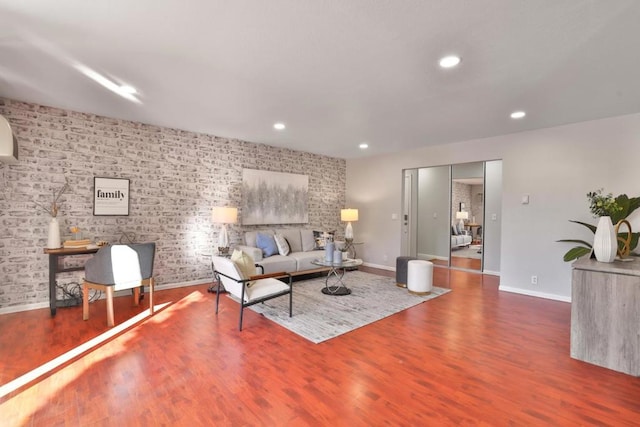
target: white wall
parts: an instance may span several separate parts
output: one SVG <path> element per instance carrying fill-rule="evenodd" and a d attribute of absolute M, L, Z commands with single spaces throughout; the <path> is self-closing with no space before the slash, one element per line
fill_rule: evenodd
<path fill-rule="evenodd" d="M 396 154 L 347 160 L 347 202 L 361 210 L 357 236 L 365 243 L 359 253 L 368 264 L 393 267 L 400 252 L 400 220 L 392 220 L 392 214 L 401 212 L 402 169 L 483 160 L 503 159 L 502 232 L 500 255 L 501 289 L 563 300 L 570 299 L 570 264 L 562 262 L 562 256 L 570 246 L 555 241 L 562 238 L 592 238 L 591 232 L 568 222 L 570 218 L 596 223 L 589 214 L 586 193 L 602 187 L 608 192 L 640 197 L 640 114 L 636 114 L 527 132 L 425 148 Z M 640 229 L 640 212 L 635 212 L 630 219 L 634 230 Z M 520 202 L 523 194 L 530 195 L 530 204 L 523 206 Z M 531 275 L 538 275 L 538 285 L 531 285 Z"/>
<path fill-rule="evenodd" d="M 501 241 L 502 203 L 502 160 L 486 161 L 485 166 L 484 212 L 483 249 L 483 272 L 495 274 L 499 274 L 500 270 Z"/>

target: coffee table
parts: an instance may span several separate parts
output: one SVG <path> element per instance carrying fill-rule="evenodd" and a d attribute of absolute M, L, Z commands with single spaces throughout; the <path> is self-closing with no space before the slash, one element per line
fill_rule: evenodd
<path fill-rule="evenodd" d="M 317 259 L 311 262 L 312 264 L 330 268 L 325 281 L 325 287 L 321 290 L 323 294 L 339 296 L 351 294 L 351 289 L 347 288 L 343 281 L 343 278 L 345 273 L 345 269 L 358 267 L 364 263 L 361 259 L 346 259 L 339 263 L 328 262 L 323 259 Z M 329 285 L 330 280 L 333 280 L 333 284 Z"/>

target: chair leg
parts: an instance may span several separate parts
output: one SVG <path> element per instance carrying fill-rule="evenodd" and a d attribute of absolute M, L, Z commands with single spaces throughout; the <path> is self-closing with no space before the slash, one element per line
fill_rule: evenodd
<path fill-rule="evenodd" d="M 244 306 L 245 305 L 241 304 L 240 314 L 239 323 L 239 331 L 242 331 L 243 317 L 243 312 Z"/>
<path fill-rule="evenodd" d="M 88 287 L 86 283 L 83 283 L 83 289 L 82 287 L 83 297 L 83 320 L 88 320 L 89 318 L 89 305 L 88 296 L 89 292 Z"/>
<path fill-rule="evenodd" d="M 139 305 L 140 297 L 140 291 L 139 287 L 137 287 L 133 289 L 134 306 L 138 306 Z"/>
<path fill-rule="evenodd" d="M 292 293 L 292 288 L 289 293 L 289 317 L 292 317 L 292 298 L 293 294 Z"/>
<path fill-rule="evenodd" d="M 215 310 L 216 316 L 218 313 L 218 308 L 219 304 L 220 292 L 221 282 L 219 278 L 218 278 L 217 282 L 216 301 L 216 312 Z"/>
<path fill-rule="evenodd" d="M 113 327 L 114 325 L 114 316 L 113 303 L 114 287 L 112 286 L 107 286 L 106 288 L 107 316 L 107 323 L 108 327 Z"/>
<path fill-rule="evenodd" d="M 152 279 L 151 277 L 149 280 L 149 298 L 150 310 L 150 314 L 154 314 L 154 286 L 155 286 L 153 277 Z"/>

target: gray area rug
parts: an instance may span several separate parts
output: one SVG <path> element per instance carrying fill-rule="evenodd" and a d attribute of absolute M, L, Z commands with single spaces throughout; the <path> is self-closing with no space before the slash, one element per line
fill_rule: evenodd
<path fill-rule="evenodd" d="M 347 271 L 344 277 L 344 282 L 352 291 L 351 295 L 341 296 L 326 295 L 320 292 L 325 285 L 325 276 L 307 280 L 294 282 L 293 305 L 293 317 L 288 318 L 288 297 L 283 297 L 248 307 L 295 333 L 315 343 L 319 343 L 333 338 L 449 292 L 450 289 L 434 287 L 430 295 L 420 296 L 412 295 L 404 288 L 396 287 L 394 278 L 380 276 L 358 271 Z"/>
<path fill-rule="evenodd" d="M 451 251 L 451 256 L 458 257 L 468 258 L 481 259 L 482 254 L 477 252 L 483 247 L 480 245 L 470 245 L 469 248 L 463 248 Z"/>

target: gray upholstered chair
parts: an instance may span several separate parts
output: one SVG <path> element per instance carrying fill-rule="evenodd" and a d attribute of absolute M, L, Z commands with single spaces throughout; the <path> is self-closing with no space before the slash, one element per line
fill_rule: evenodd
<path fill-rule="evenodd" d="M 113 296 L 115 291 L 126 289 L 134 289 L 134 305 L 138 305 L 140 298 L 140 287 L 145 285 L 149 286 L 149 301 L 151 315 L 154 311 L 153 298 L 154 285 L 153 274 L 153 268 L 155 253 L 155 243 L 145 243 L 141 244 L 124 244 L 112 245 L 101 248 L 85 265 L 85 277 L 83 283 L 83 319 L 88 320 L 89 314 L 88 288 L 93 288 L 106 292 L 107 312 L 107 323 L 110 328 L 114 325 Z"/>
<path fill-rule="evenodd" d="M 292 279 L 289 273 L 282 272 L 252 276 L 245 278 L 235 262 L 230 259 L 213 255 L 212 260 L 214 270 L 214 274 L 218 284 L 218 290 L 216 298 L 216 316 L 218 313 L 219 301 L 221 290 L 221 286 L 240 302 L 239 330 L 242 331 L 243 315 L 244 308 L 262 302 L 285 295 L 289 295 L 289 317 L 292 317 Z M 287 284 L 275 277 L 288 278 Z"/>

